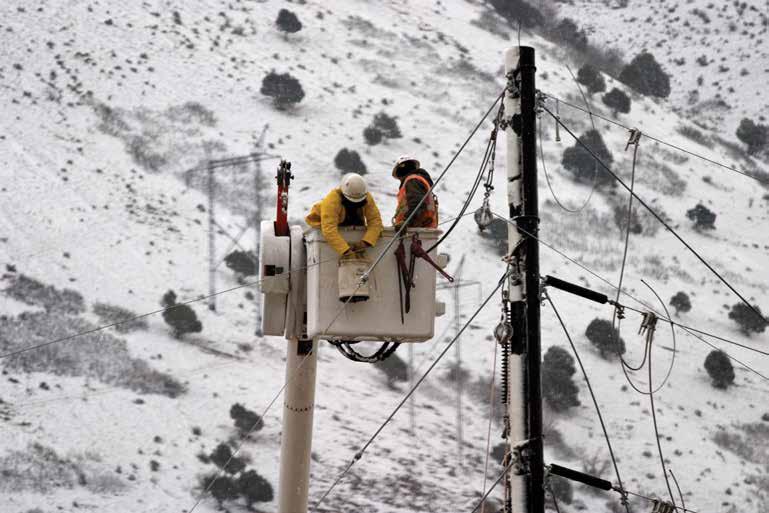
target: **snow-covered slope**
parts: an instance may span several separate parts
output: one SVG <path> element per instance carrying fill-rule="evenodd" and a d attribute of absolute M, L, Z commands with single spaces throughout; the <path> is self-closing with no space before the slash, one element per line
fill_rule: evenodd
<path fill-rule="evenodd" d="M 585 29 L 590 41 L 621 50 L 628 61 L 642 51 L 650 51 L 671 77 L 670 107 L 723 132 L 731 140 L 741 119 L 745 117 L 755 120 L 765 118 L 768 106 L 765 91 L 765 82 L 769 72 L 769 4 L 764 0 L 753 0 L 742 2 L 715 2 L 704 0 L 647 2 L 640 0 L 607 1 L 603 0 L 577 0 L 558 4 L 559 13 L 574 20 Z"/>
<path fill-rule="evenodd" d="M 268 148 L 292 162 L 295 175 L 289 215 L 297 220 L 340 178 L 333 158 L 342 147 L 359 151 L 385 217 L 393 211 L 395 186 L 388 172 L 397 155 L 416 152 L 430 171 L 439 172 L 502 88 L 502 51 L 512 40 L 496 35 L 484 6 L 473 2 L 280 2 L 195 0 L 158 2 L 5 2 L 1 9 L 3 119 L 0 128 L 0 262 L 11 265 L 3 282 L 10 285 L 22 273 L 47 284 L 80 292 L 87 308 L 79 317 L 97 325 L 92 305 L 102 301 L 140 313 L 156 311 L 162 294 L 172 288 L 185 300 L 207 293 L 206 200 L 202 173 L 188 171 L 207 157 L 247 154 L 266 123 Z M 204 330 L 181 341 L 171 338 L 161 315 L 149 316 L 147 329 L 84 342 L 73 338 L 45 371 L 25 372 L 8 360 L 0 389 L 3 436 L 0 440 L 0 463 L 15 477 L 0 485 L 1 511 L 181 511 L 194 506 L 199 475 L 214 469 L 196 457 L 237 436 L 228 413 L 234 402 L 261 413 L 283 384 L 283 340 L 253 338 L 254 302 L 240 289 L 217 296 L 217 312 L 193 303 Z M 474 508 L 482 484 L 488 405 L 484 405 L 494 348 L 489 336 L 500 312 L 489 306 L 462 339 L 463 362 L 472 384 L 463 402 L 465 468 L 457 471 L 453 384 L 445 378 L 450 362 L 442 362 L 416 395 L 417 433 L 410 435 L 407 411 L 401 411 L 325 504 L 332 511 L 465 511 Z M 736 453 L 722 448 L 727 438 L 735 450 L 763 443 L 761 424 L 767 383 L 738 367 L 735 388 L 715 390 L 701 365 L 710 348 L 679 333 L 676 366 L 668 384 L 656 397 L 663 447 L 691 508 L 700 511 L 760 511 L 768 461 L 762 451 Z M 766 310 L 767 193 L 757 182 L 642 139 L 635 188 L 732 282 Z M 325 346 L 320 355 L 311 498 L 317 499 L 402 396 L 406 384 L 389 385 L 380 370 L 349 362 Z M 583 335 L 589 321 L 612 312 L 552 293 L 581 350 L 612 432 L 627 488 L 664 497 L 665 485 L 657 460 L 647 399 L 628 390 L 618 363 L 601 359 Z M 646 278 L 665 300 L 681 289 L 691 295 L 693 308 L 681 321 L 760 347 L 763 336 L 743 337 L 726 314 L 736 300 L 673 237 L 642 216 L 644 234 L 632 236 L 626 283 L 633 293 L 654 304 L 654 297 L 639 279 Z M 542 238 L 614 282 L 622 255 L 622 235 L 614 223 L 614 208 L 627 200 L 621 190 L 595 194 L 584 213 L 572 215 L 556 208 L 542 180 Z M 608 459 L 586 388 L 580 383 L 581 406 L 563 414 L 548 412 L 550 440 L 546 459 L 578 468 Z M 68 358 L 84 358 L 78 347 L 106 360 L 123 339 L 131 356 L 178 381 L 185 391 L 173 398 L 66 372 Z M 671 113 L 669 106 L 634 96 L 631 113 L 621 121 L 730 165 L 767 171 L 762 163 L 741 161 L 703 130 L 704 146 L 678 134 L 690 122 Z M 504 270 L 498 254 L 467 217 L 443 247 L 457 262 L 463 253 L 469 261 L 462 278 L 480 280 L 488 294 Z M 236 234 L 251 212 L 251 168 L 218 171 L 217 221 L 227 233 Z M 438 189 L 443 219 L 456 213 L 473 181 L 491 125 L 487 122 Z M 564 64 L 564 52 L 538 36 L 524 33 L 521 40 L 538 51 L 538 87 L 554 95 L 581 102 Z M 268 412 L 264 428 L 243 445 L 253 467 L 276 486 L 281 402 Z M 561 169 L 560 156 L 571 141 L 555 142 L 552 121 L 543 117 L 543 147 L 555 191 L 571 206 L 591 192 Z M 297 76 L 307 96 L 294 108 L 279 112 L 259 90 L 262 78 L 272 69 Z M 610 293 L 601 281 L 544 247 L 542 271 Z M 41 471 L 30 486 L 24 458 L 47 462 L 33 443 L 53 449 L 85 478 Z M 397 117 L 403 136 L 369 148 L 361 133 L 380 110 Z M 597 123 L 622 178 L 629 178 L 631 153 L 624 151 L 627 133 L 601 121 Z M 594 495 L 579 487 L 570 510 L 611 511 L 617 496 Z M 717 214 L 716 231 L 695 232 L 685 214 L 700 201 Z M 302 31 L 284 37 L 273 24 L 282 7 L 294 10 L 304 25 Z M 638 319 L 629 314 L 623 333 L 631 362 L 641 359 L 641 340 L 634 335 Z M 543 309 L 544 345 L 567 345 L 551 311 Z M 0 295 L 0 314 L 16 317 L 43 309 Z M 661 328 L 653 363 L 659 375 L 669 360 L 672 340 Z M 1 334 L 18 347 L 54 339 L 27 331 Z M 588 118 L 562 107 L 561 116 L 580 134 L 589 128 Z M 505 213 L 504 181 L 498 173 L 492 205 Z M 733 355 L 760 370 L 767 364 L 753 353 L 737 349 Z M 220 290 L 239 285 L 223 265 L 217 275 Z M 463 295 L 464 318 L 479 304 L 474 291 Z M 416 362 L 438 354 L 426 343 L 416 349 Z M 221 231 L 215 241 L 222 255 L 231 240 Z M 207 497 L 196 511 L 215 511 L 216 501 Z M 262 191 L 266 204 L 272 204 L 271 180 Z M 437 334 L 450 326 L 449 316 L 438 320 Z M 275 502 L 257 504 L 262 511 L 275 511 Z M 494 461 L 488 476 L 495 479 L 501 467 Z M 505 162 L 502 142 L 496 163 Z"/>

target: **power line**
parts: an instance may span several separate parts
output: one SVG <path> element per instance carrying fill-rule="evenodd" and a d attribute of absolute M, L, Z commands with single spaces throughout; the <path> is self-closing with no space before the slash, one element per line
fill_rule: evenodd
<path fill-rule="evenodd" d="M 630 513 L 629 505 L 624 494 L 625 492 L 618 466 L 611 443 L 606 425 L 587 373 L 585 369 L 578 351 L 564 322 L 549 294 L 546 288 L 543 291 L 545 298 L 551 306 L 562 328 L 575 356 L 584 378 L 598 417 L 609 452 L 615 472 L 617 478 L 619 490 L 623 498 L 622 502 L 628 513 Z"/>
<path fill-rule="evenodd" d="M 761 183 L 769 185 L 769 181 L 739 170 L 733 167 L 717 161 L 692 151 L 668 142 L 658 137 L 647 134 L 645 134 L 647 138 L 664 145 L 717 166 L 725 169 L 729 171 L 737 173 Z M 596 117 L 614 125 L 628 130 L 632 128 L 617 121 L 612 119 L 587 110 L 575 104 L 569 102 L 551 94 L 546 95 L 572 108 Z"/>
<path fill-rule="evenodd" d="M 542 109 L 552 116 L 575 140 L 575 141 L 593 156 L 605 170 L 613 176 L 615 180 L 628 190 L 633 197 L 648 211 L 696 257 L 725 285 L 747 306 L 761 319 L 769 325 L 769 321 L 724 277 L 687 242 L 653 209 L 641 198 L 615 173 L 582 141 L 558 118 L 546 107 L 542 104 Z"/>
<path fill-rule="evenodd" d="M 764 355 L 769 355 L 767 352 L 727 339 L 723 337 L 690 327 L 673 320 L 660 317 L 665 321 L 681 328 L 691 336 L 698 339 L 712 348 L 716 350 L 723 351 L 726 356 L 748 370 L 769 382 L 769 377 L 764 375 L 745 363 L 707 341 L 697 333 L 700 333 L 730 344 Z M 614 290 L 618 287 L 608 280 L 580 262 L 547 242 L 531 234 L 525 230 L 519 227 L 518 229 L 524 234 L 534 238 L 541 244 L 579 267 L 593 276 L 606 284 Z M 625 290 L 623 288 L 622 293 L 652 311 L 651 307 Z M 640 314 L 645 313 L 640 310 L 623 304 L 624 308 Z M 508 219 L 496 213 L 492 212 L 494 216 L 510 223 Z"/>
<path fill-rule="evenodd" d="M 384 429 L 427 377 L 476 317 L 485 307 L 491 299 L 502 286 L 509 273 L 506 271 L 502 276 L 495 288 L 487 297 L 433 362 L 402 399 L 390 414 L 363 446 L 360 450 L 356 452 L 353 458 L 343 471 L 333 482 L 314 505 L 314 509 L 317 510 L 323 502 L 358 460 L 360 460 L 365 452 Z"/>
<path fill-rule="evenodd" d="M 208 485 L 201 493 L 196 502 L 188 512 L 193 513 L 198 506 L 206 497 L 218 479 L 222 477 L 231 462 L 236 456 L 244 445 L 246 440 L 259 425 L 263 423 L 263 419 L 280 396 L 287 387 L 291 383 L 299 376 L 299 371 L 312 353 L 310 352 L 304 356 L 295 369 L 293 376 L 289 377 L 271 400 L 263 411 L 261 415 L 241 438 L 238 445 L 225 463 L 220 469 L 216 476 L 210 481 Z"/>

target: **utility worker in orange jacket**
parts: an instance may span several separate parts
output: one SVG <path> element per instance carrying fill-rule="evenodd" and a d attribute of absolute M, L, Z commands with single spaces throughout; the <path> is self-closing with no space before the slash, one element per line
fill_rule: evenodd
<path fill-rule="evenodd" d="M 410 156 L 401 156 L 396 162 L 391 175 L 400 181 L 395 215 L 392 220 L 393 226 L 399 230 L 403 224 L 416 209 L 416 215 L 408 222 L 408 227 L 427 228 L 438 228 L 438 203 L 437 198 L 432 192 L 433 181 L 428 173 L 420 167 L 420 163 L 417 159 Z"/>
<path fill-rule="evenodd" d="M 311 227 L 320 229 L 326 241 L 339 255 L 347 257 L 364 252 L 366 248 L 374 246 L 379 239 L 383 230 L 381 216 L 373 197 L 367 190 L 367 185 L 363 177 L 355 173 L 349 173 L 343 176 L 340 186 L 334 189 L 320 202 L 315 204 L 305 219 Z M 337 229 L 345 226 L 365 226 L 366 230 L 362 240 L 351 245 L 346 242 Z"/>

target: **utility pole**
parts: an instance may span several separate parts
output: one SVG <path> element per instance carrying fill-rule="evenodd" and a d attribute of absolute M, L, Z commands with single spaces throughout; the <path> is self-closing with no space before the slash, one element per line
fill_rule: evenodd
<path fill-rule="evenodd" d="M 462 417 L 462 393 L 463 389 L 461 359 L 461 349 L 459 336 L 462 324 L 461 319 L 460 286 L 460 278 L 465 260 L 465 256 L 463 253 L 454 275 L 453 291 L 454 307 L 454 324 L 456 341 L 455 346 L 456 384 L 457 388 L 456 393 L 456 419 L 457 455 L 458 461 L 457 472 L 460 473 L 463 466 L 463 440 Z"/>
<path fill-rule="evenodd" d="M 215 202 L 215 184 L 214 165 L 209 156 L 207 163 L 207 168 L 208 216 L 208 238 L 209 260 L 209 289 L 208 308 L 212 311 L 216 311 L 216 286 L 215 282 L 216 274 L 215 231 L 214 206 Z"/>
<path fill-rule="evenodd" d="M 255 210 L 254 219 L 255 237 L 254 255 L 255 263 L 260 265 L 258 261 L 259 255 L 261 235 L 262 201 L 262 195 L 261 190 L 263 185 L 262 178 L 261 158 L 256 158 L 255 167 L 255 174 L 254 178 L 255 196 Z M 255 336 L 263 336 L 261 326 L 261 293 L 255 294 L 256 316 L 256 325 Z M 256 153 L 258 157 L 263 156 L 263 147 L 266 134 L 269 125 L 266 123 L 256 143 Z M 256 275 L 259 276 L 259 270 L 255 264 Z"/>
<path fill-rule="evenodd" d="M 505 69 L 507 86 L 504 99 L 507 151 L 508 200 L 512 224 L 508 225 L 508 253 L 507 260 L 511 267 L 509 294 L 513 331 L 508 379 L 509 392 L 507 436 L 512 464 L 506 480 L 506 507 L 518 512 L 533 513 L 544 513 L 544 472 L 542 430 L 540 311 L 540 292 L 538 233 L 538 200 L 537 187 L 535 53 L 532 47 L 512 47 L 505 52 Z"/>

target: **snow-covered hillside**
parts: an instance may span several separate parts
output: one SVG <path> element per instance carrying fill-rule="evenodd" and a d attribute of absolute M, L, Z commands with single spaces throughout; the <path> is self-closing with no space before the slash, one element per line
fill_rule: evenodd
<path fill-rule="evenodd" d="M 249 1 L 82 2 L 7 0 L 0 8 L 0 85 L 4 115 L 0 127 L 0 262 L 5 266 L 0 304 L 0 349 L 2 353 L 64 337 L 106 322 L 98 302 L 140 313 L 157 311 L 162 295 L 171 288 L 185 301 L 208 293 L 205 176 L 195 169 L 205 158 L 248 154 L 267 123 L 266 148 L 294 163 L 290 218 L 297 221 L 341 177 L 333 158 L 342 147 L 359 152 L 368 170 L 367 178 L 386 219 L 394 210 L 396 186 L 389 173 L 395 157 L 413 152 L 433 174 L 441 170 L 503 87 L 502 56 L 514 33 L 479 1 Z M 260 413 L 283 385 L 284 340 L 254 337 L 254 288 L 242 288 L 217 296 L 217 312 L 193 302 L 204 330 L 177 341 L 159 313 L 128 331 L 84 336 L 4 359 L 0 395 L 0 511 L 188 511 L 198 498 L 200 477 L 216 467 L 200 459 L 222 442 L 240 440 L 229 413 L 234 402 Z M 475 320 L 462 340 L 463 365 L 469 373 L 463 413 L 464 467 L 457 470 L 454 384 L 447 377 L 451 361 L 442 362 L 416 395 L 417 434 L 410 434 L 407 411 L 401 411 L 325 503 L 327 511 L 471 511 L 480 496 L 489 408 L 486 402 L 494 349 L 491 333 L 500 315 L 495 301 Z M 735 385 L 726 390 L 713 389 L 702 364 L 711 348 L 679 332 L 675 368 L 669 382 L 656 397 L 663 449 L 692 510 L 766 512 L 767 472 L 765 401 L 768 383 L 737 365 Z M 757 182 L 644 139 L 640 143 L 635 189 L 736 286 L 767 312 L 767 191 Z M 316 501 L 407 390 L 405 382 L 390 383 L 381 370 L 347 361 L 326 345 L 320 351 L 311 496 Z M 629 390 L 618 363 L 602 359 L 583 334 L 592 318 L 611 318 L 610 310 L 552 292 L 582 354 L 607 419 L 625 484 L 632 491 L 666 497 L 646 398 Z M 644 277 L 665 300 L 680 290 L 692 297 L 692 311 L 680 315 L 680 322 L 764 349 L 765 334 L 742 335 L 727 313 L 737 299 L 670 235 L 639 211 L 642 233 L 632 235 L 625 283 L 631 293 L 656 306 L 654 295 L 639 281 Z M 542 178 L 541 239 L 616 282 L 624 245 L 614 214 L 628 200 L 621 189 L 596 192 L 584 212 L 572 215 L 556 207 Z M 603 478 L 614 479 L 587 389 L 577 377 L 582 405 L 562 414 L 547 410 L 547 460 L 578 468 L 603 469 Z M 679 134 L 691 121 L 671 112 L 680 100 L 658 103 L 633 94 L 632 110 L 621 122 L 740 169 L 767 173 L 767 165 L 745 159 L 717 142 L 717 133 L 698 128 L 700 144 Z M 252 167 L 218 170 L 217 243 L 221 255 L 253 213 Z M 480 280 L 488 295 L 504 269 L 497 249 L 468 216 L 442 247 L 455 261 L 466 255 L 464 279 Z M 456 214 L 472 184 L 492 125 L 487 122 L 438 188 L 443 220 Z M 567 53 L 541 37 L 524 31 L 521 43 L 537 48 L 538 88 L 579 104 L 582 100 L 566 68 Z M 281 401 L 265 417 L 265 427 L 243 444 L 252 468 L 277 487 Z M 591 192 L 561 168 L 561 154 L 573 141 L 556 142 L 553 121 L 542 120 L 544 158 L 557 195 L 573 207 Z M 306 95 L 297 106 L 281 111 L 259 92 L 263 77 L 272 70 L 297 77 Z M 605 284 L 544 246 L 541 271 L 611 293 Z M 629 180 L 632 152 L 625 150 L 627 132 L 597 120 L 617 172 Z M 403 137 L 368 147 L 361 132 L 380 111 L 396 117 Z M 564 511 L 618 512 L 616 494 L 598 495 L 576 486 L 573 501 Z M 715 231 L 696 231 L 685 213 L 700 202 L 717 214 Z M 568 346 L 553 313 L 543 307 L 543 345 Z M 659 380 L 672 354 L 670 333 L 660 328 L 653 363 Z M 631 363 L 641 359 L 637 317 L 629 313 L 623 333 Z M 507 212 L 503 175 L 504 143 L 500 140 L 493 209 Z M 281 7 L 297 13 L 303 30 L 285 36 L 273 24 Z M 590 19 L 630 33 L 636 23 L 596 7 Z M 589 118 L 562 105 L 561 118 L 580 135 L 591 127 Z M 723 345 L 737 358 L 763 372 L 769 368 L 757 354 Z M 273 162 L 264 163 L 264 204 L 273 205 Z M 435 356 L 445 338 L 416 347 L 416 363 Z M 218 290 L 239 286 L 229 268 L 218 268 Z M 450 314 L 437 320 L 436 333 L 451 333 L 451 295 L 443 293 Z M 479 303 L 469 288 L 462 300 L 465 319 Z M 195 511 L 216 511 L 216 501 L 208 496 Z M 681 48 L 688 66 L 702 52 Z M 757 71 L 743 78 L 752 87 L 761 87 Z M 502 467 L 494 460 L 487 476 L 495 479 Z M 249 229 L 241 244 L 252 249 L 254 234 Z M 275 512 L 275 502 L 262 502 L 259 511 Z M 242 502 L 227 505 L 232 512 L 246 510 Z M 495 423 L 493 445 L 502 428 Z"/>
<path fill-rule="evenodd" d="M 715 2 L 704 0 L 646 2 L 642 0 L 577 0 L 558 4 L 559 14 L 573 19 L 585 29 L 590 41 L 621 50 L 628 61 L 643 51 L 650 51 L 671 77 L 670 107 L 724 133 L 731 140 L 741 119 L 745 117 L 756 120 L 764 118 L 769 107 L 765 92 L 765 84 L 769 71 L 769 4 L 764 0 L 751 0 L 743 2 Z"/>

